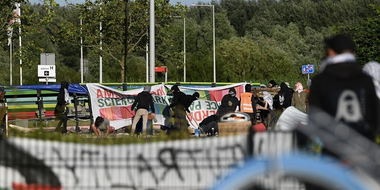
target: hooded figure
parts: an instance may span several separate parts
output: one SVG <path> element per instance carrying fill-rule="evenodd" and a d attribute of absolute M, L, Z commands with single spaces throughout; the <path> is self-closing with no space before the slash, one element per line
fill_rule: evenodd
<path fill-rule="evenodd" d="M 380 99 L 380 63 L 379 63 L 375 61 L 370 61 L 372 62 L 368 62 L 363 68 L 363 72 L 372 78 L 378 98 Z"/>
<path fill-rule="evenodd" d="M 309 103 L 310 107 L 309 112 L 312 115 L 319 110 L 322 110 L 337 120 L 342 122 L 369 139 L 375 140 L 375 135 L 379 130 L 380 122 L 379 117 L 380 113 L 379 100 L 377 96 L 372 78 L 365 74 L 356 59 L 354 53 L 355 46 L 354 41 L 348 36 L 342 35 L 338 35 L 325 39 L 326 60 L 321 65 L 321 71 L 318 75 L 313 77 L 310 89 Z M 321 118 L 310 118 L 316 120 Z"/>
<path fill-rule="evenodd" d="M 280 85 L 280 90 L 278 94 L 279 98 L 279 103 L 281 108 L 285 109 L 290 106 L 291 106 L 291 102 L 292 96 L 291 90 L 288 87 L 283 81 Z"/>
<path fill-rule="evenodd" d="M 57 103 L 55 107 L 54 114 L 57 120 L 60 120 L 55 130 L 56 131 L 64 133 L 67 133 L 67 105 L 71 104 L 70 103 L 70 98 L 68 90 L 69 84 L 68 82 L 64 81 L 61 82 L 61 87 L 57 97 Z M 62 124 L 63 124 L 63 128 L 61 129 L 60 129 Z"/>
<path fill-rule="evenodd" d="M 218 115 L 222 116 L 226 114 L 231 112 L 235 112 L 239 103 L 239 101 L 236 97 L 236 91 L 234 87 L 231 87 L 229 90 L 228 94 L 224 95 L 222 99 L 221 104 L 218 111 L 217 110 Z"/>
<path fill-rule="evenodd" d="M 145 86 L 143 89 L 143 91 L 139 93 L 135 99 L 134 103 L 132 104 L 131 109 L 132 110 L 136 109 L 136 112 L 133 121 L 132 125 L 131 134 L 134 134 L 135 132 L 136 126 L 141 117 L 143 118 L 143 124 L 142 122 L 143 130 L 144 132 L 144 126 L 146 126 L 148 120 L 148 116 L 149 112 L 148 111 L 150 107 L 152 115 L 153 119 L 155 116 L 155 110 L 154 106 L 153 99 L 152 95 L 150 93 L 151 87 L 149 86 Z"/>

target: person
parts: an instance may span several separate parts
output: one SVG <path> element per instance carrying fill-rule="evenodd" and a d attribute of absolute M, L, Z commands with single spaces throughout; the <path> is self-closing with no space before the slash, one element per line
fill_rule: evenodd
<path fill-rule="evenodd" d="M 252 127 L 255 123 L 257 111 L 256 110 L 256 106 L 255 97 L 251 91 L 252 91 L 252 87 L 251 84 L 246 84 L 245 87 L 245 92 L 241 94 L 240 101 L 239 111 L 246 113 L 250 116 Z"/>
<path fill-rule="evenodd" d="M 228 94 L 224 95 L 222 99 L 221 104 L 218 111 L 217 112 L 219 116 L 222 116 L 226 114 L 231 112 L 235 112 L 237 108 L 238 104 L 239 106 L 239 101 L 236 96 L 236 91 L 234 87 L 231 87 L 229 90 Z"/>
<path fill-rule="evenodd" d="M 264 124 L 267 129 L 270 127 L 270 123 L 271 119 L 269 119 L 269 115 L 270 116 L 273 114 L 271 113 L 273 110 L 273 99 L 271 95 L 268 91 L 263 91 L 263 100 L 259 100 L 258 102 L 257 109 L 261 110 L 260 111 L 260 116 L 261 120 Z"/>
<path fill-rule="evenodd" d="M 187 129 L 189 125 L 187 121 L 187 116 L 190 112 L 189 108 L 193 101 L 198 99 L 200 95 L 199 94 L 198 92 L 193 93 L 193 95 L 187 95 L 180 91 L 178 85 L 173 85 L 173 86 L 170 91 L 171 92 L 173 93 L 173 101 L 169 106 L 169 108 L 173 109 L 174 125 L 174 130 L 187 130 Z"/>
<path fill-rule="evenodd" d="M 111 126 L 110 125 L 110 121 L 106 118 L 104 118 L 100 116 L 98 116 L 95 121 L 92 125 L 92 129 L 94 132 L 98 137 L 102 137 L 105 132 L 105 136 L 107 136 L 115 131 L 115 128 Z"/>
<path fill-rule="evenodd" d="M 320 73 L 312 79 L 312 84 L 310 90 L 309 102 L 310 108 L 310 115 L 318 110 L 322 110 L 333 117 L 338 121 L 342 122 L 370 140 L 375 140 L 375 134 L 379 128 L 379 115 L 380 115 L 378 99 L 376 94 L 374 85 L 372 79 L 363 72 L 354 54 L 355 45 L 351 37 L 344 35 L 337 35 L 330 38 L 326 38 L 324 41 L 325 44 L 326 58 L 320 65 Z M 317 119 L 309 117 L 312 119 Z"/>
<path fill-rule="evenodd" d="M 293 94 L 291 104 L 293 106 L 299 110 L 305 113 L 307 113 L 307 105 L 306 105 L 308 93 L 303 90 L 303 86 L 301 82 L 297 82 L 295 86 L 295 92 Z"/>
<path fill-rule="evenodd" d="M 291 89 L 290 91 L 288 87 L 283 81 L 280 85 L 280 91 L 278 92 L 279 104 L 281 109 L 284 110 L 288 107 L 291 106 L 291 100 L 292 96 Z"/>
<path fill-rule="evenodd" d="M 371 61 L 366 64 L 365 64 L 363 68 L 363 72 L 372 78 L 378 98 L 380 99 L 380 63 L 379 63 L 375 61 Z"/>
<path fill-rule="evenodd" d="M 143 122 L 142 121 L 143 130 L 144 132 L 144 126 L 148 125 L 147 124 L 148 118 L 148 111 L 150 106 L 152 118 L 153 117 L 155 117 L 155 110 L 152 96 L 150 93 L 151 87 L 147 85 L 143 88 L 143 91 L 139 93 L 136 97 L 134 102 L 131 107 L 132 112 L 134 112 L 134 110 L 138 110 L 135 112 L 131 130 L 131 134 L 135 133 L 137 123 L 138 123 L 142 116 Z"/>
<path fill-rule="evenodd" d="M 209 116 L 202 120 L 202 121 L 199 125 L 199 126 L 202 130 L 203 133 L 208 134 L 211 136 L 218 136 L 219 131 L 218 130 L 218 126 L 219 116 L 215 114 L 210 116 Z"/>
<path fill-rule="evenodd" d="M 57 97 L 57 101 L 54 112 L 55 117 L 59 120 L 59 122 L 56 127 L 55 131 L 59 131 L 63 133 L 67 133 L 67 119 L 68 109 L 67 107 L 70 103 L 71 102 L 68 90 L 69 86 L 69 83 L 66 81 L 62 81 L 61 84 L 60 90 Z M 63 127 L 64 128 L 60 129 L 61 127 L 63 123 Z"/>
<path fill-rule="evenodd" d="M 268 84 L 269 86 L 269 88 L 278 88 L 278 87 L 277 83 L 273 80 L 270 80 Z"/>

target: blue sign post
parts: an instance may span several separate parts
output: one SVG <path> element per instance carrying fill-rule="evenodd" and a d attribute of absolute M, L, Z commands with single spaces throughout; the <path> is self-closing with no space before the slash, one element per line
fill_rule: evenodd
<path fill-rule="evenodd" d="M 309 74 L 314 73 L 314 65 L 302 65 L 302 74 L 308 74 L 308 80 L 307 85 L 308 83 L 308 88 L 310 88 L 311 82 L 309 78 Z"/>

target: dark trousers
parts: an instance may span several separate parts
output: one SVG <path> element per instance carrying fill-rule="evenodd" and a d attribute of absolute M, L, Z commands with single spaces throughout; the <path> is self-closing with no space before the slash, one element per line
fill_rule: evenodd
<path fill-rule="evenodd" d="M 67 105 L 63 105 L 57 104 L 55 108 L 54 115 L 55 113 L 56 120 L 59 120 L 59 122 L 55 130 L 57 131 L 61 131 L 63 133 L 67 133 L 67 114 L 68 110 L 66 106 Z M 61 129 L 60 129 L 62 124 L 63 124 L 63 128 Z"/>
<path fill-rule="evenodd" d="M 218 133 L 218 123 L 216 121 L 212 121 L 210 122 L 205 125 L 201 125 L 200 127 L 203 131 L 206 134 L 211 133 L 211 135 L 214 135 L 217 131 Z M 214 130 L 211 129 L 214 128 Z"/>

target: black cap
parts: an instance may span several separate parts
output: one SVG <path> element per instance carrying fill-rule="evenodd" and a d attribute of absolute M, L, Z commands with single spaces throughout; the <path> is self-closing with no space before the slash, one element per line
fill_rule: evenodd
<path fill-rule="evenodd" d="M 180 91 L 178 85 L 173 85 L 170 91 L 173 92 L 179 92 Z"/>
<path fill-rule="evenodd" d="M 200 96 L 201 95 L 197 92 L 195 92 L 195 94 L 194 92 L 192 96 L 196 99 L 198 99 Z"/>
<path fill-rule="evenodd" d="M 326 46 L 326 48 L 330 48 L 334 50 L 335 52 L 339 54 L 343 52 L 344 51 L 351 51 L 353 52 L 355 48 L 355 44 L 351 37 L 348 37 L 350 36 L 339 34 L 341 35 L 337 35 L 330 38 L 326 38 L 324 41 Z"/>

